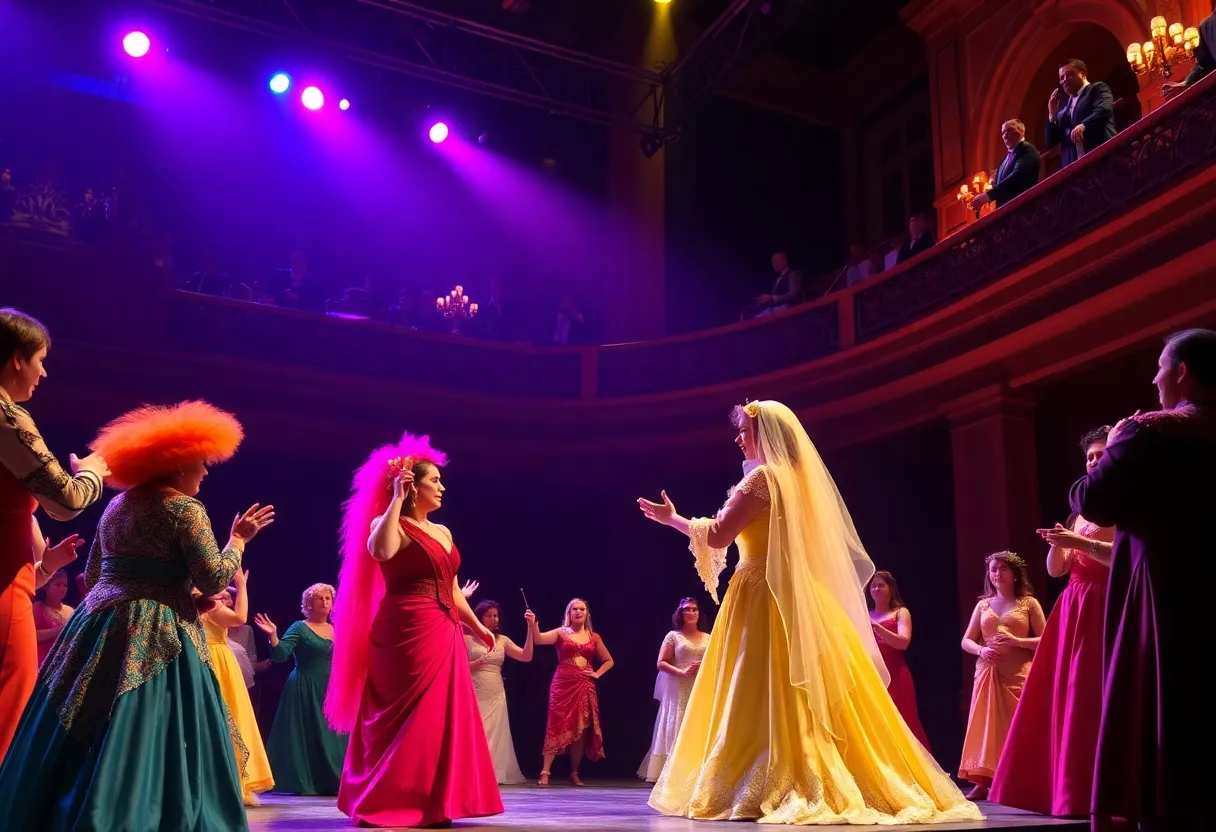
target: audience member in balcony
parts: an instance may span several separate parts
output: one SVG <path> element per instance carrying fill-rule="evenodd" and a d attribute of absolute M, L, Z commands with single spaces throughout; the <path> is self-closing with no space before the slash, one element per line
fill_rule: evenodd
<path fill-rule="evenodd" d="M 587 343 L 587 324 L 586 319 L 573 294 L 567 294 L 560 303 L 557 313 L 553 342 L 559 345 L 577 345 Z"/>
<path fill-rule="evenodd" d="M 1077 59 L 1070 59 L 1059 65 L 1059 85 L 1049 98 L 1048 106 L 1047 143 L 1049 147 L 1060 146 L 1062 165 L 1067 166 L 1113 137 L 1116 133 L 1113 95 L 1109 85 L 1100 81 L 1091 83 L 1088 79 L 1086 63 Z"/>
<path fill-rule="evenodd" d="M 985 799 L 1005 745 L 1012 719 L 1045 624 L 1043 609 L 1033 595 L 1026 562 L 1013 552 L 1003 551 L 987 556 L 984 582 L 984 592 L 974 610 L 961 643 L 963 651 L 977 657 L 969 715 L 958 777 L 976 784 L 967 796 L 973 800 Z"/>
<path fill-rule="evenodd" d="M 932 248 L 936 241 L 932 233 L 929 220 L 924 214 L 916 214 L 908 221 L 909 237 L 900 248 L 896 262 L 902 263 Z"/>
<path fill-rule="evenodd" d="M 1161 410 L 1124 419 L 1110 432 L 1103 460 L 1071 488 L 1071 508 L 1096 524 L 1116 528 L 1106 604 L 1103 696 L 1097 746 L 1092 812 L 1099 830 L 1115 817 L 1151 830 L 1211 828 L 1210 765 L 1197 763 L 1211 753 L 1211 686 L 1201 681 L 1212 617 L 1211 605 L 1206 602 L 1206 571 L 1216 555 L 1216 544 L 1206 522 L 1216 498 L 1216 331 L 1194 329 L 1171 336 L 1160 356 L 1155 379 Z"/>
<path fill-rule="evenodd" d="M 191 276 L 188 286 L 188 290 L 202 294 L 217 296 L 224 296 L 228 294 L 231 282 L 228 276 L 220 271 L 216 253 L 210 249 L 203 253 L 201 260 L 201 268 Z"/>
<path fill-rule="evenodd" d="M 997 208 L 1038 184 L 1040 174 L 1040 154 L 1033 144 L 1025 140 L 1026 127 L 1019 119 L 1010 119 L 1001 126 L 1001 137 L 1008 151 L 992 178 L 993 185 L 991 189 L 974 197 L 970 204 L 971 209 L 977 211 L 990 202 Z"/>
<path fill-rule="evenodd" d="M 1185 80 L 1177 83 L 1166 83 L 1162 85 L 1163 97 L 1168 100 L 1174 97 L 1189 87 L 1201 80 L 1216 69 L 1216 56 L 1212 53 L 1216 45 L 1216 14 L 1211 14 L 1199 24 L 1199 44 L 1195 52 L 1195 63 Z"/>
<path fill-rule="evenodd" d="M 763 317 L 786 309 L 803 301 L 805 281 L 801 272 L 791 267 L 787 254 L 778 251 L 771 258 L 772 269 L 777 276 L 771 293 L 759 295 L 756 299 L 756 304 L 760 309 L 755 317 Z"/>
<path fill-rule="evenodd" d="M 516 329 L 517 325 L 514 305 L 510 300 L 500 279 L 492 276 L 489 281 L 489 294 L 485 302 L 478 307 L 479 331 L 488 339 L 498 341 L 511 341 L 516 339 Z"/>
<path fill-rule="evenodd" d="M 323 299 L 313 279 L 309 278 L 309 263 L 307 257 L 301 252 L 294 252 L 291 257 L 287 286 L 276 294 L 274 298 L 275 305 L 305 311 L 322 311 Z"/>
<path fill-rule="evenodd" d="M 872 259 L 867 251 L 865 246 L 859 243 L 852 243 L 849 247 L 849 261 L 844 272 L 844 284 L 846 288 L 856 285 L 872 275 Z"/>

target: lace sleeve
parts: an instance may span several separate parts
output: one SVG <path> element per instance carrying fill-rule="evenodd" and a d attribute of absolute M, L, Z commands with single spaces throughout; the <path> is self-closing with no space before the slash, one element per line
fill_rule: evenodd
<path fill-rule="evenodd" d="M 689 533 L 690 541 L 689 549 L 693 553 L 698 574 L 715 604 L 720 604 L 717 592 L 717 586 L 721 572 L 726 568 L 726 548 L 712 548 L 708 542 L 708 536 L 716 521 L 705 518 L 698 518 L 690 521 Z"/>
<path fill-rule="evenodd" d="M 102 481 L 94 472 L 85 471 L 74 477 L 68 474 L 50 452 L 28 413 L 20 406 L 7 402 L 0 402 L 3 417 L 0 421 L 0 463 L 12 473 L 38 501 L 48 514 L 58 520 L 70 520 L 102 495 Z"/>
<path fill-rule="evenodd" d="M 768 481 L 765 471 L 765 467 L 762 465 L 757 467 L 747 474 L 737 487 L 737 491 L 743 494 L 760 500 L 766 503 L 770 502 Z"/>

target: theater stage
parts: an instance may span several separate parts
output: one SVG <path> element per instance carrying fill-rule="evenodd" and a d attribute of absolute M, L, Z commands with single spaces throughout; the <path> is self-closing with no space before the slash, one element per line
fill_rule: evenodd
<path fill-rule="evenodd" d="M 590 782 L 585 789 L 556 784 L 544 791 L 533 785 L 502 788 L 506 813 L 492 818 L 454 822 L 453 828 L 467 830 L 582 830 L 670 832 L 693 830 L 723 829 L 726 824 L 694 821 L 661 816 L 647 806 L 648 788 L 644 783 Z M 264 806 L 247 812 L 252 832 L 337 832 L 353 829 L 349 820 L 336 809 L 332 798 L 300 797 L 270 794 L 262 796 Z M 1035 815 L 984 802 L 980 804 L 986 819 L 983 823 L 958 823 L 933 826 L 933 830 L 977 830 L 982 829 L 1021 830 L 1034 828 L 1040 832 L 1087 832 L 1089 821 L 1063 820 Z M 884 831 L 912 830 L 926 832 L 927 827 L 920 825 L 881 827 Z M 824 829 L 850 829 L 855 832 L 859 827 L 820 827 Z"/>

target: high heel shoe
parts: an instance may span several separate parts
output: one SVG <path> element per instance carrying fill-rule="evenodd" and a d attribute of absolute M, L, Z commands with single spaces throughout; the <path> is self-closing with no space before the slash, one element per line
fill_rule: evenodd
<path fill-rule="evenodd" d="M 574 786 L 579 787 L 583 787 L 585 784 L 580 778 L 577 772 L 572 772 L 569 777 L 570 781 Z"/>
<path fill-rule="evenodd" d="M 542 770 L 537 781 L 537 785 L 542 788 L 548 787 L 550 782 L 550 771 L 546 770 Z"/>

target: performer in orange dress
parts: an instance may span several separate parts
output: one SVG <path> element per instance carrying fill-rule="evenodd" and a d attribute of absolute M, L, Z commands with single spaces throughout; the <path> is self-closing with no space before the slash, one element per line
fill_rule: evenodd
<path fill-rule="evenodd" d="M 33 516 L 39 505 L 56 520 L 70 520 L 102 495 L 102 478 L 109 473 L 103 459 L 95 454 L 84 459 L 70 458 L 74 476 L 69 476 L 48 449 L 29 414 L 18 404 L 29 400 L 46 372 L 43 366 L 51 341 L 46 328 L 33 318 L 9 307 L 0 311 L 0 500 L 0 762 L 5 756 L 26 703 L 33 690 L 38 672 L 38 649 L 33 607 L 33 591 L 47 582 L 56 570 L 75 559 L 80 542 L 74 535 L 53 548 L 46 545 Z"/>
<path fill-rule="evenodd" d="M 543 766 L 538 783 L 543 787 L 549 784 L 552 762 L 557 755 L 569 749 L 571 760 L 570 781 L 577 786 L 583 786 L 578 770 L 583 757 L 594 762 L 604 757 L 602 732 L 599 717 L 595 682 L 613 667 L 614 662 L 603 641 L 593 630 L 588 605 L 583 599 L 575 598 L 567 606 L 562 627 L 538 634 L 534 641 L 540 645 L 556 644 L 560 661 L 551 683 L 545 740 L 543 748 Z M 600 663 L 598 670 L 592 664 L 597 658 Z"/>

